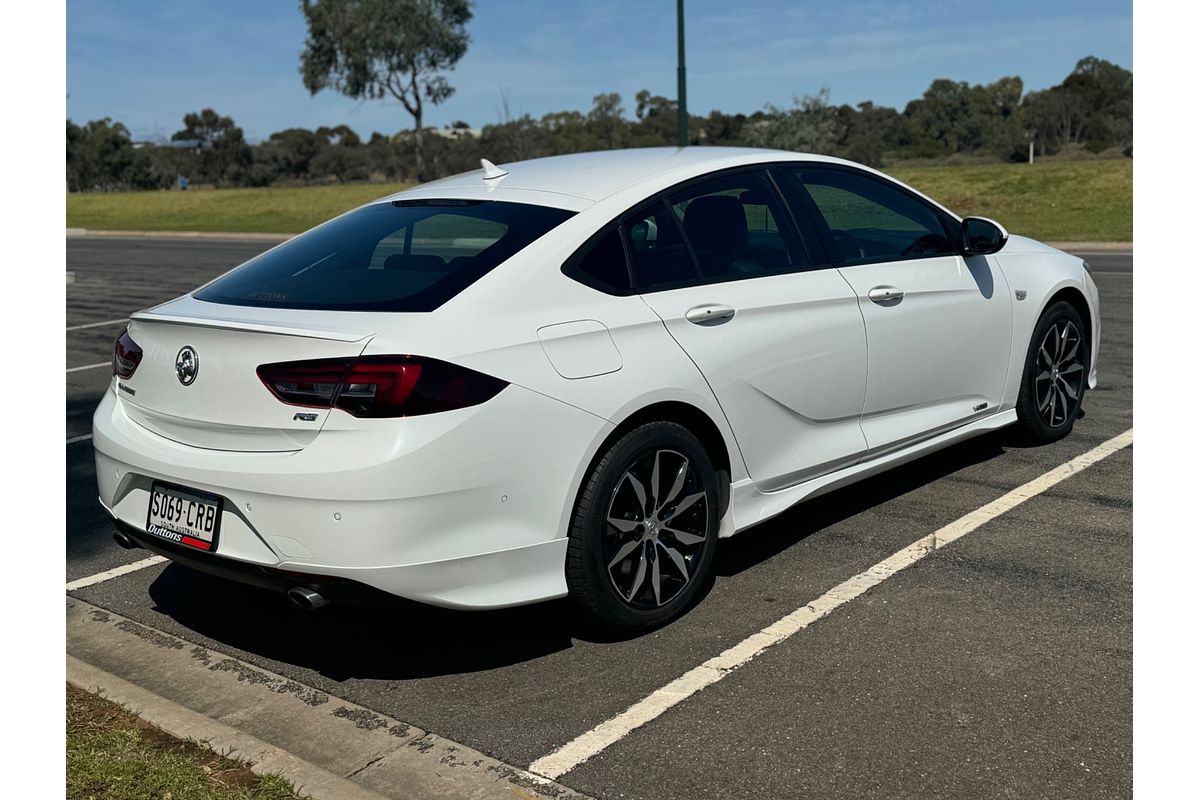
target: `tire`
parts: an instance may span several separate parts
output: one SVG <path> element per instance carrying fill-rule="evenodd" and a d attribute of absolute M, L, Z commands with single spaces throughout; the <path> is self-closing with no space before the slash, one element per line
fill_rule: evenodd
<path fill-rule="evenodd" d="M 659 626 L 682 614 L 700 597 L 710 579 L 717 537 L 719 485 L 712 462 L 699 440 L 685 428 L 669 421 L 644 424 L 621 437 L 596 461 L 581 488 L 570 527 L 566 571 L 570 597 L 590 617 L 605 627 L 628 631 L 645 631 Z"/>
<path fill-rule="evenodd" d="M 1062 438 L 1070 433 L 1076 420 L 1081 416 L 1090 365 L 1090 332 L 1085 326 L 1077 310 L 1068 302 L 1060 301 L 1046 309 L 1035 328 L 1027 353 L 1016 407 L 1019 425 L 1027 440 L 1034 444 L 1048 443 Z"/>

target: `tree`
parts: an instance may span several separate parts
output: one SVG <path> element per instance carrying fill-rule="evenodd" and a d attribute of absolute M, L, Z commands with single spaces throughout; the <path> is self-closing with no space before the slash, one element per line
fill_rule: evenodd
<path fill-rule="evenodd" d="M 746 126 L 746 137 L 749 143 L 754 146 L 824 154 L 831 152 L 840 137 L 838 112 L 828 104 L 829 91 L 824 87 L 817 95 L 793 98 L 793 109 L 783 109 L 768 104 L 766 111 L 766 119 Z"/>
<path fill-rule="evenodd" d="M 267 144 L 276 147 L 280 153 L 281 171 L 290 177 L 301 179 L 309 179 L 311 162 L 326 144 L 316 133 L 302 128 L 291 128 L 270 134 Z"/>
<path fill-rule="evenodd" d="M 638 121 L 632 128 L 633 145 L 638 147 L 651 146 L 669 146 L 677 143 L 677 101 L 653 94 L 644 89 L 636 94 L 635 115 Z"/>
<path fill-rule="evenodd" d="M 733 145 L 740 144 L 747 119 L 746 115 L 740 114 L 729 115 L 714 109 L 705 120 L 699 129 L 703 132 L 704 142 L 709 145 Z"/>
<path fill-rule="evenodd" d="M 978 147 L 1004 159 L 1021 159 L 1027 140 L 1019 113 L 1023 94 L 1023 80 L 1016 76 L 1007 76 L 991 84 L 972 87 L 970 96 L 972 113 L 978 121 L 980 132 Z"/>
<path fill-rule="evenodd" d="M 324 140 L 330 145 L 346 147 L 358 147 L 362 143 L 360 137 L 348 126 L 344 124 L 331 128 L 324 126 L 317 129 L 316 136 Z"/>
<path fill-rule="evenodd" d="M 69 191 L 103 190 L 107 191 L 125 187 L 148 188 L 154 184 L 146 152 L 134 148 L 127 129 L 120 123 L 113 123 L 109 117 L 79 125 L 67 120 L 66 143 L 67 187 Z"/>
<path fill-rule="evenodd" d="M 970 116 L 969 85 L 965 82 L 958 82 L 945 79 L 935 79 L 921 98 L 909 102 L 904 113 L 910 127 L 912 138 L 922 154 L 950 155 L 974 146 L 970 132 L 971 123 Z"/>
<path fill-rule="evenodd" d="M 621 95 L 616 93 L 597 94 L 593 99 L 593 107 L 587 118 L 588 126 L 600 141 L 600 146 L 605 149 L 615 149 L 625 145 L 627 137 L 628 124 L 625 118 Z"/>
<path fill-rule="evenodd" d="M 186 114 L 183 119 L 184 128 L 174 133 L 170 139 L 177 142 L 195 142 L 200 178 L 218 184 L 223 180 L 238 184 L 241 173 L 250 166 L 252 158 L 250 147 L 246 143 L 242 129 L 236 125 L 231 117 L 220 115 L 211 108 L 206 108 L 198 112 Z"/>
<path fill-rule="evenodd" d="M 1083 109 L 1080 137 L 1093 149 L 1098 150 L 1111 146 L 1124 148 L 1132 146 L 1132 120 L 1133 82 L 1132 73 L 1115 64 L 1092 56 L 1079 60 L 1074 70 L 1062 83 L 1061 89 L 1077 98 Z"/>
<path fill-rule="evenodd" d="M 310 172 L 315 175 L 332 176 L 342 183 L 351 180 L 364 180 L 370 175 L 370 156 L 361 146 L 361 140 L 353 130 L 343 124 L 333 128 L 325 127 L 318 128 L 315 134 L 322 144 L 320 150 L 310 163 Z"/>
<path fill-rule="evenodd" d="M 904 112 L 910 138 L 918 155 L 946 155 L 987 150 L 1006 158 L 1018 151 L 1025 138 L 1017 117 L 1024 85 L 1019 77 L 1004 77 L 992 84 L 976 85 L 944 79 L 934 80 L 921 98 L 910 102 Z"/>
<path fill-rule="evenodd" d="M 1113 146 L 1129 153 L 1132 147 L 1132 73 L 1110 62 L 1090 56 L 1079 61 L 1073 71 L 1061 84 L 1043 91 L 1030 93 L 1021 105 L 1021 116 L 1026 130 L 1033 133 L 1043 152 L 1073 145 L 1083 145 L 1096 152 Z"/>
<path fill-rule="evenodd" d="M 371 162 L 368 154 L 361 146 L 357 145 L 333 145 L 323 148 L 313 159 L 310 165 L 311 176 L 330 176 L 336 178 L 339 183 L 356 180 L 364 180 L 369 177 Z"/>
<path fill-rule="evenodd" d="M 390 96 L 400 102 L 412 118 L 417 179 L 425 180 L 423 104 L 437 105 L 447 99 L 454 91 L 441 72 L 452 69 L 465 53 L 469 39 L 465 26 L 472 16 L 471 0 L 302 0 L 301 5 L 309 32 L 301 56 L 301 72 L 305 86 L 313 95 L 329 87 L 351 98 L 380 100 Z"/>
<path fill-rule="evenodd" d="M 838 126 L 841 133 L 835 154 L 845 158 L 872 166 L 882 166 L 885 153 L 890 149 L 895 149 L 903 136 L 903 124 L 901 116 L 894 108 L 876 106 L 868 100 L 858 104 L 857 109 L 845 104 L 837 108 Z"/>
<path fill-rule="evenodd" d="M 523 112 L 518 116 L 514 115 L 508 90 L 501 90 L 501 121 L 494 125 L 485 125 L 482 130 L 479 144 L 481 154 L 496 163 L 523 160 L 547 154 L 548 148 L 543 148 L 543 138 L 560 143 L 567 139 L 548 115 L 539 123 L 528 114 Z M 563 115 L 572 115 L 581 120 L 580 112 L 562 112 Z M 546 137 L 541 136 L 543 132 L 553 135 Z"/>

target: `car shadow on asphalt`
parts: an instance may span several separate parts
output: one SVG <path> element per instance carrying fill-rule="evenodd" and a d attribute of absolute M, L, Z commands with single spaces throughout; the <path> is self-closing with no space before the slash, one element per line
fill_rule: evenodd
<path fill-rule="evenodd" d="M 537 659 L 572 646 L 572 635 L 577 629 L 570 606 L 563 600 L 519 608 L 479 612 L 463 612 L 416 605 L 385 609 L 331 606 L 308 612 L 295 606 L 281 594 L 228 581 L 173 564 L 167 567 L 148 588 L 156 612 L 166 615 L 193 632 L 235 650 L 313 670 L 335 681 L 359 678 L 401 680 L 488 670 Z"/>
<path fill-rule="evenodd" d="M 108 514 L 101 505 L 97 496 L 97 484 L 94 458 L 90 442 L 81 442 L 68 446 L 74 449 L 66 460 L 66 557 L 68 563 L 81 559 L 88 559 L 113 548 L 112 534 L 113 530 Z"/>
<path fill-rule="evenodd" d="M 535 660 L 572 647 L 576 640 L 594 643 L 613 642 L 637 638 L 595 628 L 576 614 L 570 601 L 563 600 L 497 611 L 461 612 L 416 605 L 387 610 L 330 606 L 314 612 L 300 610 L 278 593 L 226 581 L 172 563 L 148 587 L 156 612 L 167 616 L 195 634 L 237 651 L 315 671 L 332 680 L 367 679 L 406 680 L 489 670 Z M 943 450 L 905 466 L 815 499 L 764 524 L 758 533 L 723 541 L 718 549 L 715 576 L 733 576 L 770 559 L 805 538 L 868 509 L 972 465 L 989 460 L 1018 444 L 1003 433 L 989 435 Z"/>
<path fill-rule="evenodd" d="M 719 577 L 733 576 L 762 563 L 816 533 L 879 505 L 973 465 L 1003 454 L 1006 448 L 1022 447 L 1018 438 L 1005 429 L 973 439 L 934 453 L 902 466 L 809 500 L 758 526 L 723 542 L 717 553 L 714 572 Z"/>

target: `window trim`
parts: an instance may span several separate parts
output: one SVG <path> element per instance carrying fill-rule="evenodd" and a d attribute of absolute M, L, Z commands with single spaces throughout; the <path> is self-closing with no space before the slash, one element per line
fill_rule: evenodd
<path fill-rule="evenodd" d="M 953 215 L 897 181 L 849 165 L 806 161 L 782 162 L 778 165 L 785 174 L 784 181 L 789 191 L 806 214 L 829 258 L 832 266 L 842 269 L 886 263 L 903 262 L 963 255 L 959 236 L 947 224 Z M 834 172 L 843 172 L 872 181 L 890 188 L 916 202 L 931 212 L 942 228 L 947 239 L 955 249 L 953 253 L 933 254 L 916 254 L 909 256 L 887 256 L 862 260 L 850 263 L 843 259 L 833 259 L 831 254 L 841 252 L 824 217 L 797 172 L 805 169 L 816 169 Z"/>

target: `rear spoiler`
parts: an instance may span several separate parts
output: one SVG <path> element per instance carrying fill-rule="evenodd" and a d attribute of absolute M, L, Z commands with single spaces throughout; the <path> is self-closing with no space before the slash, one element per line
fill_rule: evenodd
<path fill-rule="evenodd" d="M 131 320 L 161 324 L 172 324 L 265 333 L 344 342 L 356 342 L 365 340 L 375 335 L 374 331 L 355 331 L 317 326 L 296 327 L 225 316 L 195 316 L 183 314 L 162 313 L 151 311 L 142 311 L 132 315 Z"/>

